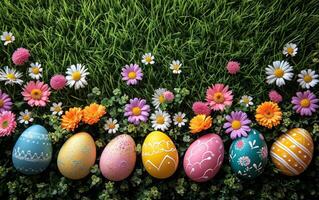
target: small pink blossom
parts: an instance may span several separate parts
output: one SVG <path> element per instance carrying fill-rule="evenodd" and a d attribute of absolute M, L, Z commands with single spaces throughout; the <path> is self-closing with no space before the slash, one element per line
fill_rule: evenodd
<path fill-rule="evenodd" d="M 12 55 L 12 60 L 15 65 L 22 65 L 29 60 L 30 54 L 29 50 L 24 48 L 18 48 Z"/>
<path fill-rule="evenodd" d="M 170 91 L 165 91 L 163 94 L 164 97 L 166 102 L 172 102 L 173 101 L 175 97 L 173 93 Z"/>
<path fill-rule="evenodd" d="M 209 116 L 211 114 L 211 110 L 208 104 L 208 103 L 203 102 L 199 101 L 198 102 L 194 102 L 192 108 L 193 112 L 197 115 L 203 114 L 207 116 Z"/>
<path fill-rule="evenodd" d="M 269 95 L 269 98 L 272 102 L 279 103 L 281 102 L 283 98 L 282 97 L 277 91 L 273 90 L 270 91 L 268 97 Z"/>
<path fill-rule="evenodd" d="M 228 72 L 233 75 L 239 72 L 240 70 L 240 63 L 235 61 L 229 61 L 226 68 L 227 68 Z"/>
<path fill-rule="evenodd" d="M 50 82 L 50 86 L 55 90 L 60 90 L 64 88 L 67 82 L 66 78 L 65 77 L 65 76 L 58 74 L 56 75 L 55 75 L 51 78 Z"/>

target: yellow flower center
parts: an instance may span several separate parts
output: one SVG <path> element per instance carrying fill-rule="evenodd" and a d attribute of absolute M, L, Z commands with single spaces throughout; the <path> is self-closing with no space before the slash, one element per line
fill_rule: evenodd
<path fill-rule="evenodd" d="M 179 70 L 180 69 L 180 65 L 178 64 L 173 64 L 173 69 L 175 70 Z"/>
<path fill-rule="evenodd" d="M 165 98 L 164 95 L 160 95 L 158 98 L 158 99 L 161 104 L 165 102 Z"/>
<path fill-rule="evenodd" d="M 134 71 L 130 72 L 129 71 L 128 77 L 131 79 L 135 79 L 136 77 L 136 72 L 132 72 Z"/>
<path fill-rule="evenodd" d="M 8 35 L 5 37 L 5 41 L 11 41 L 11 37 L 12 36 Z"/>
<path fill-rule="evenodd" d="M 157 116 L 156 119 L 156 123 L 159 124 L 164 124 L 165 120 L 166 119 L 162 116 Z"/>
<path fill-rule="evenodd" d="M 183 118 L 180 116 L 179 115 L 176 119 L 176 120 L 178 123 L 182 123 L 183 122 Z"/>
<path fill-rule="evenodd" d="M 213 99 L 216 103 L 223 103 L 224 101 L 224 95 L 220 92 L 218 92 L 214 94 Z"/>
<path fill-rule="evenodd" d="M 54 112 L 59 112 L 63 109 L 59 106 L 55 106 L 54 108 Z"/>
<path fill-rule="evenodd" d="M 149 63 L 152 61 L 152 57 L 150 56 L 146 56 L 145 59 L 146 62 Z"/>
<path fill-rule="evenodd" d="M 274 75 L 278 78 L 282 78 L 284 74 L 284 71 L 280 68 L 278 68 L 274 71 Z"/>
<path fill-rule="evenodd" d="M 27 114 L 22 117 L 24 121 L 29 121 L 30 120 L 30 116 Z"/>
<path fill-rule="evenodd" d="M 79 81 L 81 79 L 81 75 L 80 71 L 76 71 L 72 73 L 72 79 L 75 81 Z"/>
<path fill-rule="evenodd" d="M 9 122 L 7 121 L 3 121 L 2 124 L 2 128 L 4 129 L 8 127 L 9 126 Z"/>
<path fill-rule="evenodd" d="M 243 97 L 243 99 L 242 100 L 244 104 L 249 104 L 250 101 L 248 97 Z"/>
<path fill-rule="evenodd" d="M 0 107 L 1 109 L 4 105 L 4 102 L 1 98 L 0 100 Z"/>
<path fill-rule="evenodd" d="M 140 107 L 134 107 L 132 110 L 133 115 L 135 116 L 139 116 L 141 114 L 141 110 Z"/>
<path fill-rule="evenodd" d="M 15 74 L 11 73 L 9 73 L 8 75 L 7 73 L 7 78 L 10 80 L 16 80 L 16 78 Z"/>
<path fill-rule="evenodd" d="M 107 126 L 109 126 L 109 129 L 114 129 L 115 128 L 115 124 L 113 123 L 111 123 Z"/>
<path fill-rule="evenodd" d="M 40 71 L 38 67 L 33 67 L 32 69 L 32 73 L 36 75 L 40 73 Z"/>
<path fill-rule="evenodd" d="M 294 51 L 294 49 L 290 47 L 288 47 L 287 50 L 288 54 L 292 55 Z"/>
<path fill-rule="evenodd" d="M 31 95 L 32 99 L 39 100 L 41 99 L 42 95 L 42 91 L 39 89 L 34 89 L 31 91 Z"/>
<path fill-rule="evenodd" d="M 310 106 L 310 100 L 308 99 L 302 99 L 300 102 L 301 107 L 302 107 L 306 108 Z"/>
<path fill-rule="evenodd" d="M 304 81 L 307 83 L 309 83 L 313 80 L 312 77 L 313 76 L 307 75 L 304 76 Z"/>
<path fill-rule="evenodd" d="M 238 120 L 234 120 L 232 123 L 232 128 L 235 130 L 237 130 L 241 128 L 241 122 Z"/>

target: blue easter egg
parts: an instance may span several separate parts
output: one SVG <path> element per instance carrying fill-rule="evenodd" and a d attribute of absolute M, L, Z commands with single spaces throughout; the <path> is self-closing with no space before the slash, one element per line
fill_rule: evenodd
<path fill-rule="evenodd" d="M 43 126 L 39 125 L 33 125 L 26 129 L 19 137 L 13 149 L 12 155 L 12 159 L 14 167 L 19 171 L 24 174 L 30 175 L 42 173 L 48 166 L 51 160 L 52 156 L 52 144 L 47 131 Z"/>
<path fill-rule="evenodd" d="M 249 132 L 247 137 L 241 137 L 234 140 L 231 145 L 229 152 L 230 156 L 229 160 L 231 167 L 233 171 L 238 176 L 242 178 L 248 179 L 252 179 L 258 176 L 263 172 L 265 167 L 267 163 L 268 152 L 267 145 L 262 134 L 256 130 L 253 129 Z"/>

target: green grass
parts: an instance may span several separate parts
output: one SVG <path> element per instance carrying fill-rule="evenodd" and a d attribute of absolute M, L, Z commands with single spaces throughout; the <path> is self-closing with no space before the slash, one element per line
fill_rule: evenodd
<path fill-rule="evenodd" d="M 83 63 L 89 70 L 89 85 L 84 89 L 77 91 L 69 89 L 52 96 L 51 101 L 63 101 L 65 106 L 86 105 L 88 93 L 95 87 L 99 87 L 104 97 L 111 97 L 114 89 L 119 88 L 131 97 L 141 97 L 150 100 L 154 90 L 160 87 L 171 89 L 178 87 L 185 87 L 191 91 L 191 95 L 186 98 L 183 104 L 183 110 L 190 113 L 192 102 L 199 100 L 204 100 L 207 87 L 218 82 L 229 84 L 237 99 L 244 94 L 253 95 L 257 103 L 267 99 L 268 91 L 275 86 L 265 84 L 265 67 L 273 61 L 285 59 L 281 49 L 288 42 L 298 43 L 299 51 L 296 57 L 288 60 L 294 67 L 296 73 L 305 68 L 318 69 L 318 64 L 313 62 L 314 53 L 318 52 L 319 32 L 319 0 L 297 0 L 293 1 L 279 0 L 245 0 L 241 1 L 219 0 L 137 0 L 84 0 L 80 1 L 54 0 L 43 1 L 35 0 L 3 0 L 0 4 L 0 31 L 12 31 L 17 41 L 0 50 L 0 66 L 12 66 L 11 53 L 20 46 L 31 50 L 32 61 L 40 62 L 44 68 L 44 79 L 47 83 L 53 74 L 64 73 L 70 64 Z M 225 174 L 219 175 L 213 184 L 198 186 L 202 189 L 187 197 L 187 192 L 191 190 L 191 183 L 186 179 L 187 184 L 177 181 L 177 177 L 184 177 L 181 172 L 168 182 L 163 181 L 162 197 L 177 198 L 180 184 L 186 188 L 184 198 L 194 198 L 197 193 L 203 198 L 212 197 L 229 199 L 228 193 L 254 198 L 254 194 L 262 193 L 259 197 L 266 199 L 295 197 L 298 191 L 302 191 L 306 186 L 296 189 L 301 180 L 282 177 L 277 183 L 270 170 L 265 181 L 256 183 L 238 182 L 228 175 L 230 171 L 224 170 Z M 144 74 L 142 83 L 134 87 L 128 87 L 121 79 L 120 71 L 123 66 L 131 63 L 137 63 L 142 66 Z M 231 59 L 239 61 L 241 65 L 240 74 L 230 77 L 225 68 L 226 63 Z M 130 193 L 136 197 L 140 197 L 158 183 L 148 184 L 149 178 L 146 178 L 146 186 L 133 188 Z M 177 58 L 183 62 L 182 74 L 175 76 L 169 68 L 169 64 Z M 152 66 L 143 66 L 140 58 L 147 52 L 155 54 L 156 64 Z M 8 92 L 16 100 L 22 100 L 19 87 L 5 86 L 0 82 L 1 88 Z M 289 100 L 296 90 L 297 82 L 291 81 L 286 88 L 278 89 Z M 33 184 L 38 195 L 47 192 L 32 177 L 26 185 Z M 92 194 L 86 191 L 87 197 L 96 197 L 95 190 L 102 190 L 93 187 Z M 303 194 L 310 194 L 314 189 L 305 190 Z M 313 196 L 318 195 L 318 190 Z M 314 169 L 311 173 L 317 173 Z M 6 162 L 7 167 L 11 164 Z M 109 194 L 111 189 L 107 188 Z"/>

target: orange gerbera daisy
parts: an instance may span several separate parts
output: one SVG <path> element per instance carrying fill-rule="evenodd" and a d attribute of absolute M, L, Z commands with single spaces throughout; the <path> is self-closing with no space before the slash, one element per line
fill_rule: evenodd
<path fill-rule="evenodd" d="M 190 122 L 190 127 L 191 133 L 195 134 L 201 132 L 201 131 L 209 129 L 212 125 L 212 118 L 210 116 L 202 115 L 198 115 L 194 117 L 193 117 Z"/>
<path fill-rule="evenodd" d="M 279 125 L 282 119 L 282 113 L 280 108 L 277 103 L 272 102 L 268 101 L 270 102 L 265 102 L 258 106 L 256 110 L 256 114 L 255 117 L 257 122 L 262 126 L 269 128 Z"/>
<path fill-rule="evenodd" d="M 100 118 L 104 115 L 106 114 L 106 110 L 105 106 L 100 105 L 95 103 L 93 103 L 88 106 L 86 106 L 83 110 L 83 117 L 82 121 L 87 124 L 91 125 L 96 123 L 99 122 Z"/>
<path fill-rule="evenodd" d="M 63 128 L 69 131 L 74 131 L 74 129 L 78 127 L 79 124 L 82 119 L 83 113 L 81 108 L 73 107 L 75 108 L 70 108 L 62 117 L 62 122 L 61 124 L 62 128 Z"/>

